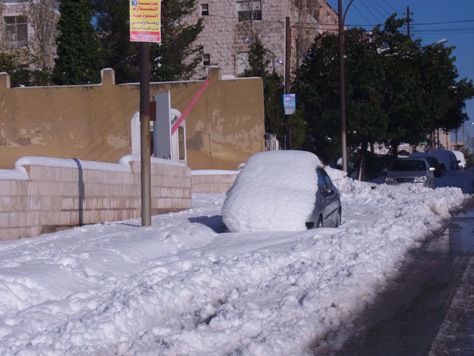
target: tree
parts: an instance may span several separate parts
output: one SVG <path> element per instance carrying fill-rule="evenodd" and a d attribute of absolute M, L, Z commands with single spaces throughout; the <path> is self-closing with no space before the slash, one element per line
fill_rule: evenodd
<path fill-rule="evenodd" d="M 10 74 L 11 86 L 13 87 L 26 86 L 30 84 L 31 80 L 30 76 L 29 63 L 30 59 L 27 53 L 23 51 L 13 51 L 9 52 L 4 52 L 0 53 L 0 72 L 5 72 Z"/>
<path fill-rule="evenodd" d="M 347 43 L 345 49 L 346 57 L 345 61 L 347 70 L 346 81 L 346 106 L 348 115 L 347 136 L 347 141 L 352 152 L 359 150 L 359 178 L 365 181 L 365 169 L 366 157 L 369 145 L 386 140 L 387 135 L 388 117 L 383 109 L 383 88 L 386 81 L 386 77 L 383 66 L 383 60 L 377 50 L 377 45 L 373 40 L 371 35 L 359 28 L 348 32 L 346 38 Z"/>
<path fill-rule="evenodd" d="M 304 149 L 316 153 L 324 162 L 335 162 L 340 155 L 340 111 L 339 78 L 337 43 L 337 37 L 329 33 L 325 33 L 316 39 L 296 73 L 293 88 L 300 105 L 301 114 L 307 124 L 307 128 Z"/>
<path fill-rule="evenodd" d="M 202 17 L 199 18 L 196 23 L 192 24 L 185 23 L 183 19 L 195 11 L 197 4 L 197 0 L 163 0 L 161 4 L 162 16 L 162 41 L 161 45 L 152 47 L 151 51 L 153 62 L 151 73 L 152 80 L 157 81 L 171 81 L 189 79 L 194 75 L 197 67 L 201 63 L 203 56 L 203 46 L 195 44 L 195 42 L 202 30 L 204 25 Z"/>
<path fill-rule="evenodd" d="M 35 57 L 35 64 L 42 72 L 50 74 L 54 66 L 55 47 L 55 43 L 57 35 L 57 21 L 59 17 L 56 6 L 57 0 L 28 0 L 23 5 L 24 11 L 28 18 L 28 23 L 34 28 L 32 40 L 30 42 L 30 48 Z"/>
<path fill-rule="evenodd" d="M 139 82 L 139 45 L 135 42 L 130 42 L 129 13 L 129 0 L 118 0 L 114 1 L 106 0 L 93 0 L 96 22 L 96 28 L 99 34 L 100 39 L 103 44 L 105 67 L 114 68 L 116 83 Z"/>
<path fill-rule="evenodd" d="M 406 20 L 398 20 L 392 15 L 383 26 L 377 26 L 369 33 L 361 29 L 353 29 L 345 31 L 345 46 L 347 129 L 347 141 L 351 151 L 359 150 L 360 156 L 359 161 L 363 163 L 368 146 L 375 143 L 384 143 L 396 149 L 399 143 L 406 142 L 416 144 L 422 140 L 436 128 L 455 128 L 460 126 L 465 119 L 463 113 L 464 101 L 474 96 L 472 83 L 465 80 L 456 81 L 457 73 L 453 60 L 450 56 L 452 48 L 422 47 L 419 40 L 413 40 L 399 30 Z M 326 33 L 318 37 L 298 70 L 294 85 L 296 94 L 304 104 L 304 116 L 308 126 L 305 148 L 316 153 L 326 162 L 335 162 L 341 153 L 339 67 L 338 39 L 336 35 Z M 360 171 L 363 179 L 364 168 L 362 163 Z"/>
<path fill-rule="evenodd" d="M 439 44 L 423 46 L 418 38 L 414 40 L 399 31 L 405 20 L 397 20 L 393 14 L 386 22 L 384 28 L 376 27 L 372 32 L 378 45 L 387 50 L 382 53 L 384 60 L 386 79 L 384 87 L 384 111 L 389 115 L 389 123 L 388 130 L 390 134 L 390 138 L 387 143 L 395 150 L 399 143 L 404 142 L 415 144 L 426 139 L 434 130 L 441 129 L 446 131 L 459 128 L 467 118 L 464 112 L 465 100 L 472 98 L 474 94 L 472 82 L 464 79 L 457 81 L 458 74 L 452 55 L 453 47 L 445 47 Z"/>
<path fill-rule="evenodd" d="M 276 134 L 279 141 L 284 142 L 288 129 L 284 114 L 283 99 L 284 89 L 282 76 L 276 72 L 274 67 L 275 55 L 264 47 L 258 35 L 252 42 L 249 49 L 248 58 L 249 67 L 242 73 L 241 77 L 261 77 L 263 82 L 264 90 L 265 129 L 266 133 Z M 301 132 L 299 124 L 299 120 L 294 119 L 294 131 L 292 135 L 296 140 L 293 144 L 294 148 L 302 146 L 298 134 Z"/>
<path fill-rule="evenodd" d="M 199 18 L 194 24 L 185 23 L 183 19 L 196 10 L 197 0 L 162 0 L 161 5 L 162 40 L 161 44 L 151 44 L 150 48 L 151 76 L 151 81 L 170 81 L 188 79 L 194 75 L 198 64 L 202 61 L 203 47 L 194 43 L 203 29 L 203 19 Z M 130 82 L 135 82 L 139 80 L 139 71 L 138 44 L 130 42 L 128 21 L 129 11 L 129 1 L 125 0 L 112 1 L 104 0 L 93 0 L 97 21 L 97 27 L 104 45 L 106 66 L 113 68 L 116 72 L 116 79 L 117 83 Z"/>
<path fill-rule="evenodd" d="M 62 0 L 60 6 L 60 12 L 61 16 L 58 24 L 59 36 L 56 41 L 57 45 L 57 56 L 53 73 L 53 83 L 63 85 L 71 84 L 76 85 L 81 84 L 100 83 L 100 72 L 103 67 L 102 51 L 102 47 L 95 30 L 91 22 L 93 14 L 92 4 L 90 0 Z"/>

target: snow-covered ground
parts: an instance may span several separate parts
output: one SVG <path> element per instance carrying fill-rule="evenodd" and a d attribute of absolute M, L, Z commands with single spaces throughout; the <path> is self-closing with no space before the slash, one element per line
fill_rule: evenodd
<path fill-rule="evenodd" d="M 177 213 L 153 216 L 151 227 L 140 227 L 140 220 L 101 223 L 28 239 L 0 243 L 0 355 L 9 355 L 304 355 L 314 341 L 343 324 L 349 323 L 397 273 L 408 251 L 419 246 L 428 235 L 443 227 L 453 209 L 460 207 L 474 191 L 474 170 L 452 171 L 436 181 L 438 188 L 434 190 L 407 186 L 396 187 L 357 182 L 328 170 L 343 197 L 343 225 L 336 229 L 326 228 L 295 232 L 222 233 L 221 209 L 226 195 L 193 195 L 193 209 Z"/>

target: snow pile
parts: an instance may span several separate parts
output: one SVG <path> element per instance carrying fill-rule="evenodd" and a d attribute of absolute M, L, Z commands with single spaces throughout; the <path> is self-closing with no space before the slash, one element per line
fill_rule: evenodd
<path fill-rule="evenodd" d="M 150 227 L 140 227 L 140 220 L 105 223 L 81 227 L 35 238 L 0 243 L 0 355 L 230 355 L 307 355 L 310 345 L 331 331 L 351 322 L 355 317 L 397 273 L 409 250 L 418 247 L 426 236 L 442 227 L 451 210 L 461 206 L 468 197 L 458 188 L 439 188 L 434 190 L 420 187 L 376 185 L 358 182 L 343 177 L 336 180 L 342 193 L 343 223 L 342 227 L 294 231 L 239 233 L 223 233 L 221 212 L 225 195 L 193 195 L 193 209 L 177 213 L 154 216 Z M 248 199 L 258 200 L 257 192 Z M 462 172 L 467 181 L 470 172 Z"/>

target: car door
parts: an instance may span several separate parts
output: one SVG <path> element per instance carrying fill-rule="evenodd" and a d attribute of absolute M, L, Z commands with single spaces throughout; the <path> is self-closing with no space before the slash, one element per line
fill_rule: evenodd
<path fill-rule="evenodd" d="M 324 169 L 322 168 L 317 168 L 318 182 L 318 197 L 320 200 L 319 205 L 320 213 L 324 216 L 323 226 L 334 226 L 337 221 L 339 205 L 339 193 Z"/>

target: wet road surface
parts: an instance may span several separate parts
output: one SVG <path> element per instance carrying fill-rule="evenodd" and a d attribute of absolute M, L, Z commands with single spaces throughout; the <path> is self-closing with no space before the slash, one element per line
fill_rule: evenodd
<path fill-rule="evenodd" d="M 444 355 L 474 355 L 474 200 L 466 209 L 456 214 L 446 229 L 430 238 L 422 248 L 415 251 L 410 255 L 402 270 L 400 277 L 382 294 L 374 304 L 350 326 L 329 335 L 313 350 L 315 355 L 427 355 L 431 356 Z"/>

